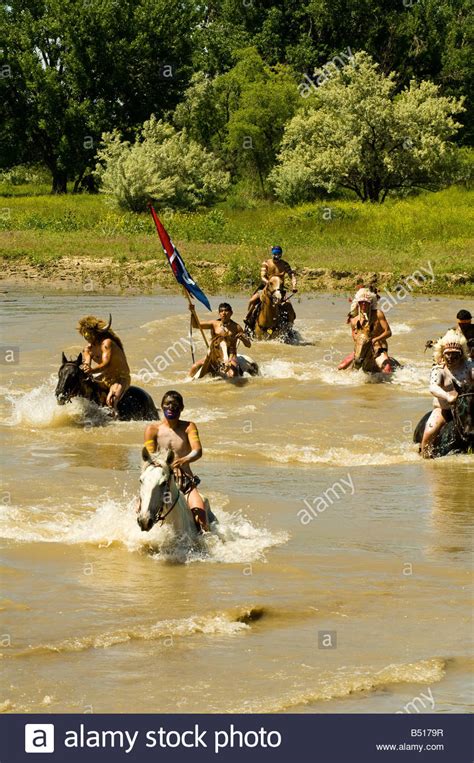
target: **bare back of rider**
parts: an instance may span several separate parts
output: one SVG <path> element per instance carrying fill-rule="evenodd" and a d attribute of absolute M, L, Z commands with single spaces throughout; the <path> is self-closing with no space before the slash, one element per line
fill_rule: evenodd
<path fill-rule="evenodd" d="M 82 369 L 87 372 L 104 392 L 105 404 L 116 410 L 119 401 L 130 385 L 131 381 L 130 370 L 123 349 L 109 337 L 102 339 L 94 339 L 84 348 Z"/>

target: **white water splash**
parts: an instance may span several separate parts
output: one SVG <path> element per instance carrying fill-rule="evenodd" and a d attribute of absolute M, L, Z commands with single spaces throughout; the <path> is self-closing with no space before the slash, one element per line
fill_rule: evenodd
<path fill-rule="evenodd" d="M 264 552 L 272 547 L 286 542 L 289 536 L 284 532 L 275 533 L 263 528 L 256 527 L 239 512 L 229 513 L 221 508 L 212 508 L 219 522 L 213 531 L 199 538 L 192 545 L 188 539 L 177 538 L 170 526 L 154 526 L 148 534 L 141 531 L 136 521 L 134 507 L 135 498 L 125 498 L 120 501 L 107 497 L 95 507 L 90 507 L 90 500 L 84 499 L 80 514 L 72 507 L 64 505 L 60 508 L 30 505 L 26 508 L 10 505 L 1 507 L 0 537 L 22 542 L 32 543 L 37 542 L 62 543 L 67 545 L 90 544 L 100 547 L 105 547 L 117 544 L 132 552 L 151 553 L 156 559 L 186 563 L 193 562 L 246 563 L 264 560 Z"/>
<path fill-rule="evenodd" d="M 54 392 L 55 382 L 54 378 L 25 393 L 7 394 L 5 399 L 11 404 L 11 414 L 3 423 L 12 426 L 23 426 L 39 428 L 54 428 L 73 425 L 83 425 L 87 423 L 93 426 L 102 426 L 112 421 L 108 411 L 83 398 L 75 398 L 69 403 L 62 406 L 58 405 Z"/>

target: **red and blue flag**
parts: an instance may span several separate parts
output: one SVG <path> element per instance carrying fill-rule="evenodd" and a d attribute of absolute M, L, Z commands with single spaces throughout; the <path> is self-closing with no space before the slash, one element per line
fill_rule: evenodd
<path fill-rule="evenodd" d="M 154 208 L 150 204 L 150 210 L 162 245 L 172 270 L 178 283 L 183 286 L 191 294 L 211 311 L 211 307 L 208 298 L 192 278 L 188 272 L 184 263 L 178 251 L 172 242 L 167 232 L 158 217 Z"/>

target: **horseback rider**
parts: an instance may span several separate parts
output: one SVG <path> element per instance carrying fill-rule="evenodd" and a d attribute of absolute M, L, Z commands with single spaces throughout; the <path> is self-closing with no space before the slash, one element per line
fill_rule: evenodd
<path fill-rule="evenodd" d="M 200 480 L 192 471 L 190 464 L 196 461 L 202 457 L 202 447 L 198 431 L 195 423 L 181 420 L 180 417 L 184 407 L 183 397 L 178 391 L 170 390 L 163 396 L 161 404 L 164 415 L 164 420 L 148 424 L 144 434 L 144 445 L 150 454 L 160 450 L 164 451 L 171 449 L 175 456 L 174 460 L 171 465 L 179 488 L 185 495 L 189 507 L 199 532 L 208 531 L 209 527 L 207 523 L 205 505 L 202 497 L 197 489 Z"/>
<path fill-rule="evenodd" d="M 198 319 L 194 308 L 194 304 L 190 303 L 189 308 L 192 315 L 192 326 L 196 328 L 206 329 L 210 329 L 211 333 L 211 342 L 219 343 L 224 342 L 227 350 L 228 360 L 224 370 L 225 374 L 231 378 L 236 377 L 240 375 L 239 366 L 237 356 L 237 341 L 240 340 L 248 349 L 251 345 L 251 341 L 245 333 L 241 326 L 232 320 L 233 311 L 229 303 L 224 302 L 219 305 L 219 318 L 215 320 L 203 322 Z M 206 357 L 197 361 L 190 370 L 190 375 L 192 378 L 203 365 L 206 359 Z"/>
<path fill-rule="evenodd" d="M 464 336 L 466 340 L 468 348 L 468 353 L 471 359 L 474 359 L 474 326 L 472 323 L 472 315 L 468 310 L 462 309 L 456 315 L 458 325 L 456 330 Z"/>
<path fill-rule="evenodd" d="M 102 396 L 107 406 L 116 412 L 118 403 L 131 384 L 130 371 L 121 339 L 111 329 L 111 316 L 108 323 L 93 316 L 85 316 L 79 320 L 77 329 L 88 343 L 82 352 L 83 362 L 81 367 L 99 387 L 102 391 Z"/>
<path fill-rule="evenodd" d="M 467 381 L 474 381 L 474 361 L 468 358 L 468 352 L 466 339 L 461 333 L 454 329 L 450 329 L 434 346 L 434 364 L 431 373 L 429 390 L 434 397 L 433 410 L 426 424 L 421 444 L 421 453 L 424 458 L 430 458 L 432 446 L 436 437 L 444 425 L 452 419 L 451 407 L 455 402 L 458 395 L 454 385 L 453 380 L 461 384 Z"/>
<path fill-rule="evenodd" d="M 351 306 L 350 317 L 349 323 L 354 341 L 358 331 L 368 326 L 375 357 L 375 361 L 380 370 L 384 373 L 391 373 L 393 370 L 388 354 L 388 350 L 387 339 L 392 336 L 392 333 L 384 312 L 377 307 L 377 295 L 373 292 L 366 288 L 362 288 L 357 291 Z"/>
<path fill-rule="evenodd" d="M 263 262 L 261 268 L 261 284 L 254 293 L 249 301 L 247 314 L 244 320 L 245 325 L 250 331 L 254 330 L 256 320 L 261 299 L 261 293 L 271 277 L 276 276 L 282 279 L 282 285 L 284 289 L 285 276 L 291 277 L 292 289 L 292 293 L 297 293 L 297 283 L 295 271 L 291 267 L 288 262 L 282 259 L 283 249 L 279 246 L 273 246 L 271 250 L 272 257 Z M 295 321 L 296 315 L 292 305 L 288 302 L 285 302 L 285 309 L 287 316 L 287 322 L 291 324 Z"/>

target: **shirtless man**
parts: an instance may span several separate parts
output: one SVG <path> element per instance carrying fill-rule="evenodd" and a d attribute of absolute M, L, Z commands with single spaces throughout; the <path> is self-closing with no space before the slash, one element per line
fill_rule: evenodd
<path fill-rule="evenodd" d="M 474 326 L 472 323 L 472 314 L 468 311 L 463 309 L 458 312 L 456 317 L 458 326 L 456 330 L 464 336 L 467 342 L 469 357 L 474 360 Z"/>
<path fill-rule="evenodd" d="M 292 289 L 293 294 L 297 292 L 297 284 L 295 271 L 291 267 L 288 262 L 282 259 L 282 248 L 279 246 L 274 246 L 271 251 L 272 257 L 263 262 L 261 268 L 261 284 L 251 298 L 248 305 L 248 312 L 243 322 L 253 330 L 253 325 L 254 310 L 260 299 L 261 291 L 266 285 L 271 277 L 276 276 L 281 277 L 283 289 L 286 275 L 291 277 Z M 293 307 L 288 301 L 285 305 L 289 323 L 294 323 L 296 316 Z"/>
<path fill-rule="evenodd" d="M 393 370 L 389 358 L 387 340 L 392 334 L 390 327 L 383 311 L 377 308 L 377 295 L 367 289 L 361 288 L 356 294 L 352 305 L 350 323 L 352 336 L 354 340 L 358 331 L 368 323 L 370 327 L 370 334 L 375 356 L 375 361 L 377 365 L 383 373 L 391 373 Z"/>
<path fill-rule="evenodd" d="M 227 350 L 228 360 L 225 370 L 225 374 L 231 378 L 239 376 L 239 369 L 237 355 L 237 341 L 240 340 L 248 349 L 251 345 L 251 341 L 244 332 L 241 326 L 231 319 L 233 312 L 231 306 L 227 303 L 221 303 L 219 306 L 219 319 L 210 321 L 202 322 L 196 319 L 196 315 L 193 304 L 188 305 L 192 315 L 192 324 L 194 328 L 211 329 L 211 341 L 218 341 L 221 336 Z M 205 357 L 195 363 L 189 371 L 192 378 L 203 365 L 206 359 Z"/>
<path fill-rule="evenodd" d="M 171 390 L 164 395 L 161 403 L 165 420 L 147 424 L 144 436 L 144 444 L 149 453 L 154 453 L 159 450 L 165 451 L 171 449 L 175 456 L 172 466 L 180 488 L 186 496 L 189 507 L 200 532 L 208 530 L 205 506 L 202 497 L 196 487 L 200 479 L 193 474 L 190 464 L 201 458 L 202 454 L 202 448 L 197 428 L 193 422 L 180 420 L 180 416 L 184 408 L 184 402 L 181 393 Z"/>
<path fill-rule="evenodd" d="M 454 378 L 459 384 L 468 381 L 474 381 L 474 361 L 468 358 L 467 343 L 465 337 L 455 330 L 451 329 L 435 344 L 434 358 L 435 364 L 432 369 L 430 380 L 430 392 L 434 397 L 433 410 L 426 424 L 421 445 L 421 453 L 424 458 L 430 458 L 433 443 L 440 430 L 452 417 L 451 408 L 458 395 L 453 383 Z"/>
<path fill-rule="evenodd" d="M 83 362 L 81 367 L 104 391 L 105 403 L 116 412 L 119 401 L 130 385 L 131 381 L 129 368 L 120 338 L 110 329 L 111 321 L 107 324 L 103 321 L 92 316 L 86 316 L 80 320 L 77 328 L 79 332 L 88 342 L 87 346 L 82 350 Z"/>

